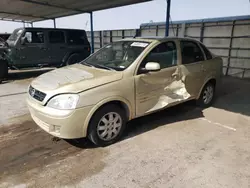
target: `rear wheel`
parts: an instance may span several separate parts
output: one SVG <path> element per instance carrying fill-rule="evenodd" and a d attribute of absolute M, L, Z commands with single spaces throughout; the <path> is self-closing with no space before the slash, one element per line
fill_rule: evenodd
<path fill-rule="evenodd" d="M 100 146 L 106 146 L 114 143 L 120 139 L 125 128 L 127 121 L 126 115 L 123 109 L 116 105 L 110 104 L 112 105 L 107 105 L 98 110 L 93 116 L 91 121 L 89 125 L 88 137 L 95 145 Z"/>
<path fill-rule="evenodd" d="M 7 79 L 8 75 L 8 65 L 7 61 L 3 60 L 0 60 L 0 83 L 5 80 Z"/>
<path fill-rule="evenodd" d="M 72 65 L 77 63 L 81 61 L 80 55 L 78 54 L 72 54 L 68 59 L 66 63 L 66 65 Z"/>
<path fill-rule="evenodd" d="M 206 108 L 212 105 L 213 102 L 215 97 L 215 84 L 211 83 L 213 82 L 208 82 L 204 87 L 197 102 L 200 107 Z"/>

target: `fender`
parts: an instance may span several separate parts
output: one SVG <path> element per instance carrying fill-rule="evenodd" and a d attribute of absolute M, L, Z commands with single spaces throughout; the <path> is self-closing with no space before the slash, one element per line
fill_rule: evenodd
<path fill-rule="evenodd" d="M 135 115 L 133 113 L 132 107 L 129 101 L 124 98 L 120 96 L 112 96 L 114 97 L 109 97 L 104 99 L 100 101 L 92 108 L 87 117 L 85 120 L 83 127 L 83 136 L 85 137 L 87 136 L 87 132 L 89 124 L 90 121 L 95 112 L 102 106 L 110 102 L 117 101 L 123 102 L 127 107 L 129 112 L 129 119 L 127 120 L 131 120 Z"/>
<path fill-rule="evenodd" d="M 215 79 L 217 83 L 217 80 L 215 76 L 208 75 L 210 76 L 206 77 L 206 78 L 203 85 L 202 86 L 200 90 L 198 95 L 197 95 L 196 99 L 200 99 L 199 98 L 204 87 L 210 80 Z M 216 83 L 216 85 L 217 85 L 217 84 Z"/>
<path fill-rule="evenodd" d="M 67 54 L 63 57 L 62 62 L 64 64 L 65 64 L 70 56 L 74 54 L 79 54 L 83 59 L 89 56 L 90 54 L 90 52 L 86 50 L 77 50 L 75 51 L 67 52 Z"/>
<path fill-rule="evenodd" d="M 72 52 L 67 52 L 65 56 L 63 57 L 62 62 L 63 64 L 67 62 L 68 59 L 71 55 L 79 53 L 80 52 L 74 52 L 76 51 Z"/>

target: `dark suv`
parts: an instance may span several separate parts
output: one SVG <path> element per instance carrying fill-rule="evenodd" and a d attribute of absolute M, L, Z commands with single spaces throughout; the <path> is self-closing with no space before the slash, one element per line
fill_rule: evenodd
<path fill-rule="evenodd" d="M 7 41 L 1 40 L 0 51 L 0 81 L 7 77 L 8 69 L 18 69 L 38 67 L 59 67 L 76 63 L 84 59 L 90 55 L 90 44 L 87 38 L 85 30 L 62 29 L 44 28 L 18 28 L 11 34 Z"/>

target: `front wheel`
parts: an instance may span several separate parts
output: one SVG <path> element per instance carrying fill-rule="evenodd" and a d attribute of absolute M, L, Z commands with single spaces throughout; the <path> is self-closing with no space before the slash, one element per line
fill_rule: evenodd
<path fill-rule="evenodd" d="M 215 85 L 213 83 L 209 82 L 204 86 L 204 87 L 197 102 L 200 107 L 206 108 L 212 105 L 213 102 L 215 97 Z"/>
<path fill-rule="evenodd" d="M 95 145 L 100 146 L 106 146 L 114 143 L 120 139 L 125 128 L 127 121 L 127 119 L 124 110 L 118 106 L 113 104 L 111 105 L 107 105 L 103 107 L 94 114 L 90 122 L 88 132 L 88 137 Z"/>
<path fill-rule="evenodd" d="M 3 60 L 0 60 L 0 83 L 5 80 L 7 79 L 8 75 L 8 65 L 7 61 Z"/>

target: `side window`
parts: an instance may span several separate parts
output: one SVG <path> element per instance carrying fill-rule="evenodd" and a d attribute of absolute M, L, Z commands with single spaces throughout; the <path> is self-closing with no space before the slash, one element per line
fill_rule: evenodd
<path fill-rule="evenodd" d="M 40 31 L 27 31 L 24 36 L 26 41 L 26 43 L 32 43 L 30 44 L 34 43 L 36 44 L 39 43 L 44 43 L 44 33 Z"/>
<path fill-rule="evenodd" d="M 73 31 L 68 31 L 67 42 L 68 44 L 73 45 L 84 45 L 87 37 L 85 32 L 83 31 L 71 30 Z"/>
<path fill-rule="evenodd" d="M 176 46 L 174 42 L 164 42 L 155 47 L 147 56 L 142 63 L 141 67 L 145 66 L 147 62 L 158 62 L 160 65 L 162 69 L 177 65 L 177 53 Z"/>
<path fill-rule="evenodd" d="M 65 43 L 65 39 L 64 32 L 62 31 L 50 31 L 49 34 L 49 42 L 52 43 Z"/>
<path fill-rule="evenodd" d="M 181 46 L 182 60 L 182 64 L 188 64 L 197 62 L 206 60 L 204 58 L 204 57 L 203 53 L 197 43 L 192 41 L 181 41 Z"/>
<path fill-rule="evenodd" d="M 206 56 L 207 60 L 209 60 L 213 58 L 211 53 L 204 44 L 200 43 L 201 46 Z"/>

